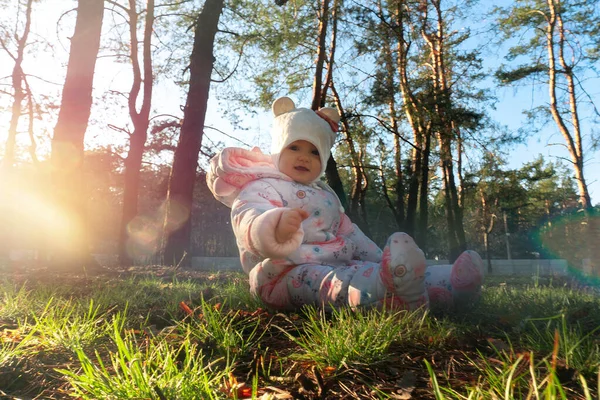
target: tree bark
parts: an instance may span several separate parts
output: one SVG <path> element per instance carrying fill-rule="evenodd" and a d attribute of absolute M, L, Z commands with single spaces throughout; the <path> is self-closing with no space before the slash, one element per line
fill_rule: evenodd
<path fill-rule="evenodd" d="M 186 104 L 184 110 L 184 117 L 179 140 L 175 154 L 169 184 L 164 230 L 167 237 L 162 258 L 166 264 L 177 264 L 188 265 L 191 260 L 191 213 L 198 158 L 202 140 L 214 59 L 213 50 L 215 37 L 219 20 L 224 6 L 224 0 L 207 0 L 202 11 L 196 20 L 194 42 L 190 63 L 190 84 Z"/>
<path fill-rule="evenodd" d="M 90 267 L 95 265 L 90 255 L 89 242 L 89 234 L 86 224 L 86 196 L 82 173 L 84 150 L 84 138 L 91 110 L 93 79 L 100 40 L 104 6 L 104 0 L 79 0 L 74 33 L 72 37 L 65 82 L 62 93 L 61 105 L 52 141 L 51 159 L 52 169 L 52 182 L 55 189 L 56 210 L 61 222 L 51 234 L 55 265 L 62 268 L 77 267 Z"/>
<path fill-rule="evenodd" d="M 144 37 L 142 42 L 143 50 L 143 79 L 141 73 L 138 52 L 137 24 L 138 20 L 138 14 L 135 0 L 129 0 L 129 7 L 128 11 L 130 28 L 131 58 L 133 74 L 133 81 L 128 100 L 129 112 L 135 131 L 130 135 L 128 155 L 125 160 L 123 208 L 119 241 L 119 264 L 124 265 L 132 264 L 134 252 L 143 251 L 141 255 L 145 255 L 156 250 L 151 243 L 152 248 L 140 248 L 132 234 L 130 223 L 136 216 L 138 212 L 138 204 L 140 177 L 140 172 L 149 123 L 149 119 L 152 97 L 153 79 L 151 43 L 154 19 L 154 0 L 148 0 L 145 21 Z M 136 106 L 143 81 L 143 88 L 142 103 L 139 113 Z"/>

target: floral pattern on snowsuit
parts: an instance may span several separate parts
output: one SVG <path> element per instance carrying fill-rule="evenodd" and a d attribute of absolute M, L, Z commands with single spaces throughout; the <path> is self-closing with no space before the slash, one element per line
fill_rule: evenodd
<path fill-rule="evenodd" d="M 211 168 L 207 176 L 208 185 L 216 198 L 232 208 L 231 219 L 243 269 L 249 276 L 250 290 L 269 306 L 279 309 L 293 309 L 309 304 L 325 308 L 348 306 L 391 306 L 410 309 L 428 305 L 428 297 L 425 288 L 425 259 L 422 252 L 410 237 L 402 232 L 392 235 L 383 251 L 346 216 L 338 198 L 328 186 L 321 182 L 305 185 L 292 181 L 276 169 L 269 156 L 262 154 L 257 148 L 252 151 L 228 147 L 211 160 Z M 310 215 L 289 242 L 279 243 L 275 240 L 275 229 L 283 211 L 300 207 Z"/>

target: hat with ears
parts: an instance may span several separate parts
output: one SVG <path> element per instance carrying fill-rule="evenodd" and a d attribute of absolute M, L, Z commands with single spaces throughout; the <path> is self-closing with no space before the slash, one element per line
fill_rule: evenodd
<path fill-rule="evenodd" d="M 272 132 L 272 152 L 274 164 L 278 167 L 279 161 L 279 156 L 282 150 L 292 143 L 299 140 L 304 140 L 310 142 L 318 149 L 321 163 L 321 172 L 319 178 L 325 171 L 331 150 L 335 142 L 337 134 L 340 116 L 336 109 L 328 107 L 320 108 L 317 112 L 307 108 L 296 108 L 295 103 L 289 97 L 281 97 L 274 101 L 272 105 L 272 111 L 275 117 Z"/>

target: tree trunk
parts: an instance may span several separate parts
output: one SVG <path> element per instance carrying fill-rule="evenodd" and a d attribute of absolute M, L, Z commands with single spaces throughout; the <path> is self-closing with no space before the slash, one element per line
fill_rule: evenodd
<path fill-rule="evenodd" d="M 433 32 L 428 32 L 428 10 L 427 0 L 421 0 L 425 4 L 421 8 L 423 15 L 421 32 L 423 37 L 429 46 L 429 50 L 431 54 L 433 98 L 434 104 L 434 127 L 438 135 L 440 154 L 440 164 L 442 171 L 446 213 L 449 235 L 448 239 L 449 245 L 449 260 L 451 264 L 466 248 L 466 241 L 463 224 L 463 213 L 458 198 L 458 194 L 455 181 L 452 154 L 453 125 L 452 117 L 449 116 L 452 105 L 447 79 L 450 72 L 446 66 L 445 55 L 446 36 L 445 36 L 441 4 L 441 0 L 430 0 L 435 12 L 437 25 Z"/>
<path fill-rule="evenodd" d="M 481 203 L 482 225 L 484 244 L 485 255 L 487 262 L 488 269 L 487 271 L 489 275 L 493 272 L 491 260 L 491 250 L 489 246 L 489 236 L 493 229 L 495 221 L 495 215 L 491 215 L 489 211 L 489 207 L 487 203 L 483 188 L 480 192 Z M 489 225 L 486 227 L 485 225 L 487 222 L 489 218 Z"/>
<path fill-rule="evenodd" d="M 456 132 L 457 150 L 457 167 L 458 189 L 458 205 L 461 210 L 465 209 L 464 208 L 465 193 L 463 171 L 463 142 L 461 133 L 458 127 L 453 123 L 454 131 Z"/>
<path fill-rule="evenodd" d="M 417 230 L 417 213 L 419 201 L 420 186 L 419 184 L 422 168 L 422 160 L 420 148 L 415 148 L 412 153 L 411 162 L 411 168 L 409 180 L 409 184 L 407 198 L 405 228 L 406 233 L 407 233 L 414 237 Z M 416 145 L 418 146 L 421 144 L 417 142 Z"/>
<path fill-rule="evenodd" d="M 429 164 L 429 160 L 431 148 L 431 134 L 429 133 L 430 129 L 429 128 L 425 130 L 423 148 L 420 154 L 420 182 L 418 194 L 419 194 L 418 223 L 415 228 L 415 236 L 420 247 L 426 250 L 427 248 L 428 230 L 428 207 L 429 203 L 428 198 L 428 188 L 430 167 Z"/>
<path fill-rule="evenodd" d="M 550 110 L 554 120 L 567 144 L 567 148 L 569 151 L 574 168 L 579 192 L 581 205 L 584 210 L 590 210 L 592 207 L 589 191 L 584 176 L 583 170 L 584 164 L 581 133 L 576 97 L 573 70 L 571 66 L 567 65 L 564 55 L 564 48 L 566 39 L 560 11 L 560 1 L 552 0 L 547 1 L 550 12 L 550 18 L 546 28 L 547 46 L 549 66 L 548 70 L 549 78 Z M 554 37 L 557 25 L 558 29 L 559 53 L 558 58 L 567 80 L 567 88 L 569 95 L 570 115 L 573 129 L 573 133 L 570 132 L 558 108 L 558 102 L 556 92 L 557 85 L 556 70 L 555 38 Z M 555 2 L 559 4 L 559 9 L 556 8 Z"/>
<path fill-rule="evenodd" d="M 23 32 L 19 39 L 17 31 L 14 36 L 18 38 L 17 43 L 17 51 L 16 55 L 8 54 L 14 59 L 14 64 L 12 72 L 13 102 L 11 110 L 11 116 L 3 163 L 4 168 L 11 168 L 15 160 L 15 150 L 18 125 L 22 112 L 22 103 L 26 96 L 26 92 L 23 89 L 23 84 L 25 77 L 22 68 L 24 52 L 28 39 L 31 24 L 32 0 L 27 0 L 25 14 L 25 24 Z"/>
<path fill-rule="evenodd" d="M 130 137 L 128 154 L 125 160 L 123 207 L 119 241 L 119 264 L 124 265 L 131 265 L 133 255 L 149 255 L 155 252 L 157 243 L 145 244 L 137 243 L 131 222 L 136 216 L 138 212 L 138 204 L 140 177 L 140 172 L 149 123 L 149 116 L 151 105 L 153 81 L 151 42 L 154 19 L 154 0 L 148 0 L 146 13 L 143 46 L 143 79 L 141 74 L 138 53 L 137 27 L 138 17 L 135 0 L 129 0 L 129 7 L 128 11 L 130 28 L 131 58 L 133 74 L 133 82 L 128 101 L 130 117 L 134 126 L 134 130 Z M 143 80 L 143 96 L 141 109 L 138 113 L 136 106 L 142 84 Z"/>
<path fill-rule="evenodd" d="M 350 127 L 344 113 L 344 109 L 339 95 L 333 82 L 331 84 L 331 89 L 336 107 L 341 117 L 342 132 L 345 134 L 345 137 L 349 150 L 354 181 L 351 193 L 351 201 L 348 209 L 348 204 L 344 204 L 347 202 L 344 189 L 336 166 L 335 171 L 328 172 L 326 168 L 326 175 L 330 185 L 333 188 L 332 182 L 338 182 L 339 189 L 343 195 L 343 199 L 342 205 L 346 208 L 351 219 L 357 217 L 358 217 L 358 185 L 362 186 L 362 173 L 358 159 L 353 138 L 350 132 Z M 339 193 L 335 190 L 339 198 Z M 327 167 L 330 167 L 329 161 Z"/>
<path fill-rule="evenodd" d="M 380 158 L 382 162 L 381 163 L 379 169 L 380 178 L 382 187 L 382 193 L 387 204 L 393 214 L 396 221 L 400 221 L 400 217 L 397 214 L 397 208 L 395 204 L 394 204 L 389 196 L 387 183 L 386 179 L 386 175 L 383 163 L 387 156 L 384 150 L 383 141 L 380 139 L 379 147 L 381 148 Z M 400 227 L 399 228 L 400 231 L 404 231 Z"/>
<path fill-rule="evenodd" d="M 337 169 L 337 164 L 333 156 L 330 156 L 326 167 L 325 174 L 328 184 L 332 188 L 339 198 L 343 208 L 348 209 L 348 202 L 342 182 Z"/>
<path fill-rule="evenodd" d="M 385 64 L 386 75 L 385 78 L 385 86 L 388 97 L 387 98 L 390 124 L 393 136 L 394 150 L 394 169 L 396 177 L 394 184 L 396 199 L 393 205 L 390 205 L 395 218 L 398 230 L 405 231 L 405 195 L 404 180 L 402 164 L 402 149 L 398 124 L 396 96 L 398 89 L 395 84 L 394 79 L 396 69 L 392 52 L 392 47 L 389 36 L 384 33 L 382 37 L 383 46 L 382 51 Z M 380 0 L 378 6 L 379 11 L 383 16 L 383 7 Z M 385 192 L 386 199 L 389 200 L 386 193 Z"/>
<path fill-rule="evenodd" d="M 585 256 L 592 265 L 591 269 L 597 273 L 600 269 L 600 252 L 597 248 L 598 231 L 596 227 L 597 223 L 593 216 L 593 208 L 589 191 L 584 174 L 584 160 L 580 122 L 577 103 L 576 86 L 573 67 L 567 64 L 564 53 L 564 48 L 567 41 L 561 11 L 562 6 L 560 0 L 547 0 L 550 16 L 546 29 L 547 47 L 549 64 L 548 68 L 550 100 L 550 110 L 553 118 L 566 142 L 567 146 L 575 172 L 575 178 L 577 183 L 580 203 L 586 215 L 587 230 L 583 245 L 585 249 Z M 556 93 L 558 83 L 557 79 L 556 60 L 557 56 L 566 80 L 569 99 L 569 109 L 572 131 L 570 131 L 558 106 L 558 101 Z M 558 46 L 558 57 L 555 53 L 555 34 L 557 34 Z"/>
<path fill-rule="evenodd" d="M 51 159 L 52 169 L 52 181 L 55 191 L 57 214 L 61 221 L 61 226 L 51 233 L 55 265 L 62 268 L 77 267 L 89 267 L 94 265 L 90 255 L 88 230 L 86 224 L 86 196 L 82 173 L 84 150 L 84 138 L 91 110 L 93 78 L 100 41 L 104 4 L 104 0 L 79 0 L 75 28 L 72 38 L 65 82 L 62 94 L 61 106 L 52 141 Z"/>
<path fill-rule="evenodd" d="M 316 66 L 313 83 L 313 95 L 311 105 L 311 109 L 316 110 L 325 105 L 327 91 L 328 87 L 333 87 L 333 61 L 336 43 L 337 21 L 335 21 L 337 8 L 337 2 L 334 2 L 333 16 L 334 20 L 331 43 L 330 53 L 330 57 L 328 65 L 328 71 L 325 85 L 322 84 L 322 79 L 324 66 L 326 59 L 326 48 L 325 44 L 329 17 L 329 0 L 322 0 L 319 19 L 319 32 L 317 40 L 318 45 L 316 61 L 315 62 Z M 348 203 L 344 188 L 337 168 L 337 164 L 332 153 L 326 165 L 325 176 L 329 185 L 338 196 L 344 208 L 348 208 Z M 345 118 L 340 111 L 340 117 Z M 338 105 L 338 110 L 342 109 Z"/>
<path fill-rule="evenodd" d="M 361 183 L 360 196 L 359 195 L 360 213 L 360 217 L 359 221 L 362 223 L 359 226 L 363 232 L 366 236 L 371 237 L 371 233 L 369 223 L 368 214 L 366 206 L 366 195 L 369 185 L 368 176 L 364 172 L 364 168 L 362 168 L 364 165 L 363 157 L 362 155 L 366 149 L 361 149 L 359 157 L 361 168 L 361 173 L 363 173 L 363 176 L 361 180 L 364 184 Z"/>
<path fill-rule="evenodd" d="M 198 158 L 201 146 L 214 59 L 213 53 L 214 41 L 220 16 L 224 5 L 224 0 L 207 0 L 196 22 L 195 27 L 194 43 L 190 63 L 190 84 L 186 104 L 184 110 L 184 118 L 170 176 L 164 230 L 167 237 L 163 255 L 163 259 L 166 264 L 176 264 L 181 262 L 185 265 L 190 263 L 191 239 L 191 213 Z"/>
<path fill-rule="evenodd" d="M 412 25 L 405 21 L 408 11 L 404 9 L 405 1 L 397 1 L 395 7 L 396 18 L 395 25 L 396 45 L 398 80 L 402 97 L 406 118 L 412 130 L 414 144 L 412 154 L 411 167 L 406 204 L 405 223 L 405 231 L 416 239 L 420 246 L 423 246 L 419 240 L 425 239 L 416 237 L 419 230 L 418 226 L 425 226 L 422 231 L 426 232 L 427 226 L 427 215 L 417 218 L 422 209 L 425 213 L 428 208 L 422 205 L 419 211 L 419 203 L 426 199 L 429 188 L 427 179 L 423 180 L 423 171 L 429 171 L 429 155 L 423 152 L 429 152 L 429 145 L 431 132 L 430 123 L 426 122 L 425 113 L 425 107 L 422 102 L 414 93 L 409 80 L 408 59 L 408 52 L 410 44 L 406 37 L 406 29 Z"/>
<path fill-rule="evenodd" d="M 316 110 L 321 107 L 321 102 L 323 97 L 322 93 L 324 90 L 322 83 L 323 70 L 325 62 L 326 47 L 325 44 L 327 33 L 327 29 L 329 17 L 329 0 L 323 0 L 320 8 L 319 25 L 319 31 L 317 41 L 318 46 L 317 49 L 316 66 L 313 83 L 313 95 L 311 109 Z M 329 68 L 332 69 L 332 65 L 330 64 Z"/>
<path fill-rule="evenodd" d="M 333 88 L 333 61 L 335 52 L 337 28 L 336 14 L 337 8 L 337 1 L 334 2 L 333 16 L 334 20 L 332 32 L 329 63 L 325 86 L 322 83 L 322 78 L 325 61 L 326 48 L 325 44 L 329 15 L 329 0 L 323 0 L 321 4 L 319 20 L 319 32 L 317 40 L 318 45 L 316 61 L 315 62 L 316 66 L 313 83 L 313 95 L 311 105 L 311 109 L 316 110 L 325 105 L 328 86 Z M 330 186 L 338 196 L 344 208 L 348 208 L 348 203 L 344 188 L 337 169 L 337 165 L 332 153 L 327 163 L 325 171 L 325 176 Z M 340 110 L 340 117 L 344 117 Z M 341 109 L 338 104 L 338 111 Z"/>
<path fill-rule="evenodd" d="M 324 60 L 327 62 L 327 73 L 325 81 L 323 88 L 320 95 L 319 107 L 325 107 L 326 103 L 327 93 L 328 88 L 333 85 L 333 68 L 334 64 L 335 54 L 337 39 L 337 20 L 339 4 L 339 0 L 334 0 L 332 11 L 332 18 L 331 41 L 328 60 Z M 340 117 L 344 114 L 340 113 Z M 315 100 L 313 97 L 313 103 Z"/>

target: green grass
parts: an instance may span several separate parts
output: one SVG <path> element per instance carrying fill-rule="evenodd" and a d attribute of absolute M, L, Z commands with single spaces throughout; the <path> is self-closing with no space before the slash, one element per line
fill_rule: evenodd
<path fill-rule="evenodd" d="M 84 350 L 78 349 L 76 353 L 81 366 L 76 369 L 57 369 L 64 374 L 73 388 L 73 393 L 83 399 L 112 399 L 155 398 L 160 395 L 166 398 L 191 398 L 213 399 L 217 398 L 219 384 L 231 373 L 231 364 L 221 358 L 207 362 L 201 351 L 189 336 L 180 337 L 177 343 L 171 343 L 165 338 L 148 338 L 131 331 L 123 330 L 124 322 L 115 317 L 112 326 L 111 342 L 117 349 L 104 354 L 96 349 L 94 356 L 88 356 Z"/>
<path fill-rule="evenodd" d="M 296 313 L 261 309 L 263 305 L 249 294 L 247 280 L 242 274 L 215 274 L 194 279 L 162 278 L 150 276 L 44 284 L 45 283 L 0 281 L 0 381 L 1 395 L 26 398 L 159 399 L 277 398 L 332 399 L 344 398 L 379 399 L 409 398 L 438 399 L 589 399 L 598 398 L 600 362 L 600 299 L 592 293 L 578 291 L 558 282 L 533 280 L 486 285 L 480 303 L 463 312 L 392 312 L 387 310 L 341 309 L 327 313 L 310 306 Z"/>
<path fill-rule="evenodd" d="M 377 364 L 386 361 L 392 354 L 389 350 L 393 344 L 403 344 L 408 347 L 411 343 L 427 337 L 429 332 L 445 336 L 449 333 L 440 329 L 431 329 L 432 320 L 428 318 L 427 313 L 416 312 L 412 313 L 373 309 L 356 311 L 346 308 L 335 310 L 329 316 L 323 311 L 309 306 L 304 313 L 305 320 L 302 326 L 293 334 L 284 331 L 290 340 L 301 349 L 300 353 L 295 353 L 292 357 L 299 360 L 311 360 L 321 367 L 331 366 L 337 369 Z"/>
<path fill-rule="evenodd" d="M 212 305 L 201 299 L 201 304 L 189 318 L 190 319 L 180 323 L 180 328 L 186 335 L 205 344 L 206 348 L 212 353 L 229 358 L 244 357 L 254 348 L 261 338 L 261 321 L 255 317 L 241 315 L 239 310 L 233 310 L 220 304 Z"/>
<path fill-rule="evenodd" d="M 56 347 L 61 347 L 68 350 L 75 351 L 81 348 L 92 345 L 107 334 L 105 320 L 98 306 L 94 306 L 93 299 L 87 304 L 69 299 L 59 302 L 52 296 L 48 301 L 46 306 L 39 316 L 33 314 L 33 330 L 36 334 L 40 344 L 46 350 L 51 350 Z"/>

